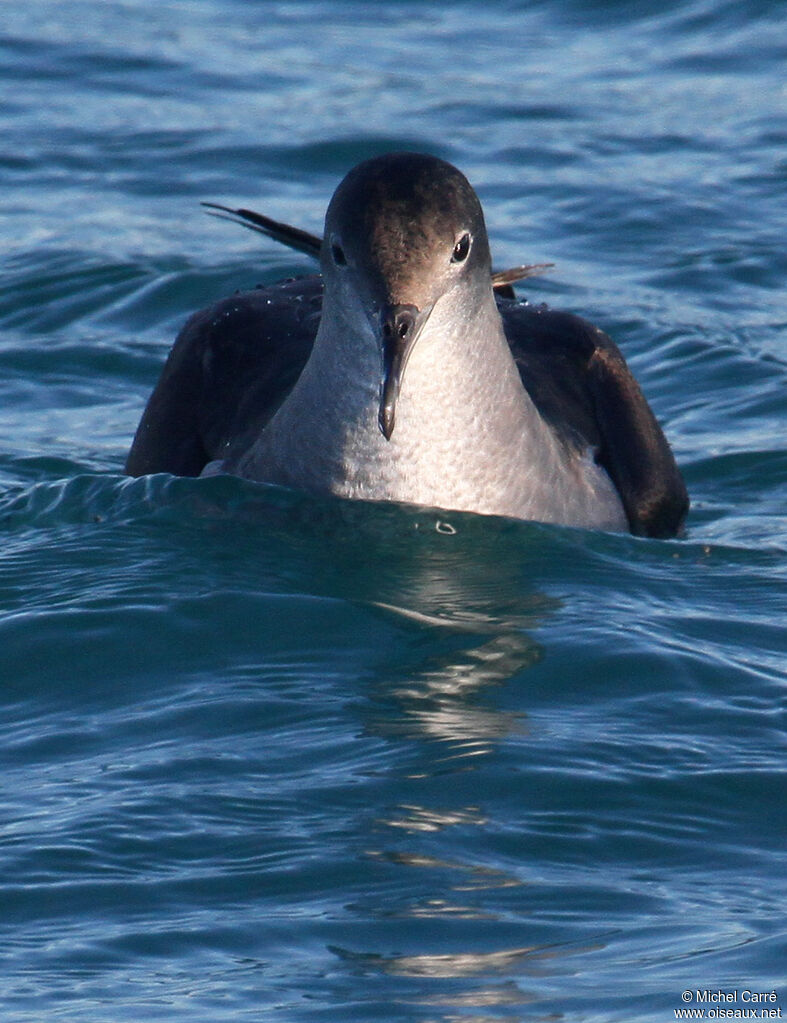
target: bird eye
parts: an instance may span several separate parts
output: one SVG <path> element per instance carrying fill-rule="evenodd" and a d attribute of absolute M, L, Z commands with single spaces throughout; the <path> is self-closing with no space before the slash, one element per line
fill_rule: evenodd
<path fill-rule="evenodd" d="M 471 239 L 469 233 L 464 233 L 455 244 L 451 259 L 452 263 L 462 263 L 467 257 L 470 249 Z"/>
<path fill-rule="evenodd" d="M 333 243 L 331 246 L 331 253 L 334 263 L 338 266 L 347 266 L 347 260 L 343 249 L 338 243 Z"/>

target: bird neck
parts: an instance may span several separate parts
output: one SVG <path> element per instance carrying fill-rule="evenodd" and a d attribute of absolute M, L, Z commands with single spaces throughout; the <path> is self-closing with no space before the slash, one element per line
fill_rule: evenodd
<path fill-rule="evenodd" d="M 392 500 L 521 516 L 530 495 L 526 482 L 528 460 L 536 456 L 550 475 L 562 455 L 522 385 L 491 290 L 459 309 L 447 296 L 437 303 L 409 359 L 396 408 L 396 423 L 390 442 L 382 436 L 378 424 L 381 365 L 379 343 L 364 323 L 344 317 L 341 304 L 326 303 L 312 354 L 293 391 L 267 427 L 240 472 L 255 478 L 360 499 Z"/>

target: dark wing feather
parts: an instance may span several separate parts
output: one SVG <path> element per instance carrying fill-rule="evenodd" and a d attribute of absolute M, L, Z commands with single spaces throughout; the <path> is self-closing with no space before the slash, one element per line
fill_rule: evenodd
<path fill-rule="evenodd" d="M 605 468 L 619 492 L 633 533 L 653 537 L 672 537 L 680 530 L 689 506 L 686 488 L 666 438 L 617 346 L 600 330 L 578 316 L 498 298 L 506 334 L 524 384 L 543 417 L 564 440 L 580 449 L 594 447 L 597 462 Z"/>
<path fill-rule="evenodd" d="M 196 477 L 210 460 L 226 457 L 236 447 L 243 449 L 264 427 L 291 389 L 309 357 L 319 322 L 322 297 L 322 279 L 315 275 L 239 293 L 191 316 L 178 336 L 140 422 L 126 464 L 126 472 L 135 476 L 157 472 Z"/>
<path fill-rule="evenodd" d="M 242 208 L 235 209 L 211 202 L 202 202 L 201 205 L 211 210 L 220 210 L 218 214 L 210 213 L 220 219 L 225 219 L 260 233 L 297 251 L 301 251 L 314 258 L 319 260 L 322 239 L 302 229 L 275 220 L 257 212 Z"/>

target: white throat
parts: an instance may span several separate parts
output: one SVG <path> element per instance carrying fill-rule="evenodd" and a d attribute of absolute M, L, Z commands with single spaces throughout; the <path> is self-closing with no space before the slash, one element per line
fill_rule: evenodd
<path fill-rule="evenodd" d="M 312 355 L 295 387 L 248 453 L 227 469 L 247 477 L 355 499 L 388 500 L 604 528 L 627 529 L 621 503 L 607 475 L 591 462 L 567 450 L 541 417 L 521 383 L 491 291 L 473 308 L 458 308 L 449 293 L 437 302 L 411 353 L 396 407 L 396 423 L 390 442 L 384 439 L 378 425 L 381 361 L 379 343 L 364 319 L 348 319 L 342 303 L 326 301 Z"/>

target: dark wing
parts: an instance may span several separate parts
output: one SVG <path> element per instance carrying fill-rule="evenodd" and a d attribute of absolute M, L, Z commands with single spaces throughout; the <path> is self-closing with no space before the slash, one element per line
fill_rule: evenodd
<path fill-rule="evenodd" d="M 620 494 L 633 534 L 655 537 L 673 537 L 680 529 L 689 507 L 688 493 L 667 440 L 617 346 L 603 332 L 578 316 L 497 298 L 507 337 L 523 382 L 543 417 L 566 441 L 581 450 L 590 446 L 596 450 L 596 460 L 608 473 Z"/>
<path fill-rule="evenodd" d="M 283 282 L 235 295 L 191 316 L 178 336 L 139 424 L 125 467 L 130 476 L 161 472 L 187 476 L 197 476 L 209 461 L 227 456 L 235 447 L 242 449 L 256 437 L 292 388 L 309 356 L 319 324 L 322 298 L 322 279 L 317 275 Z"/>

